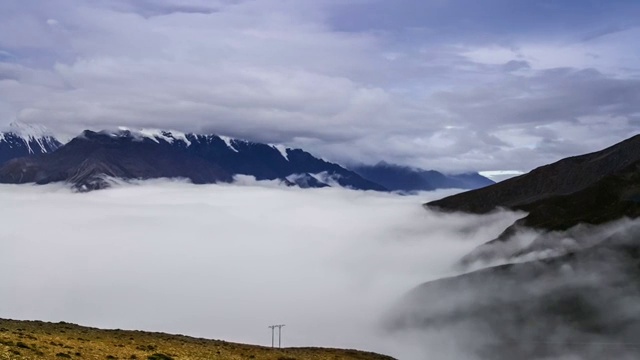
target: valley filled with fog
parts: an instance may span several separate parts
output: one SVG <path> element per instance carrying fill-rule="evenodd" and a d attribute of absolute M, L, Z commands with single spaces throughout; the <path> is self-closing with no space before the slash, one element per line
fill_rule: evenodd
<path fill-rule="evenodd" d="M 424 209 L 421 203 L 453 193 L 449 191 L 408 196 L 334 188 L 314 189 L 287 188 L 274 182 L 256 182 L 244 177 L 232 185 L 195 185 L 172 181 L 148 181 L 141 184 L 123 184 L 107 190 L 81 194 L 62 186 L 0 185 L 1 214 L 0 285 L 0 315 L 7 318 L 73 322 L 89 326 L 160 331 L 270 346 L 269 324 L 283 323 L 283 346 L 317 346 L 353 348 L 381 352 L 403 359 L 421 359 L 431 351 L 440 358 L 455 357 L 455 342 L 435 335 L 429 344 L 385 333 L 381 324 L 384 314 L 407 292 L 423 282 L 457 274 L 456 262 L 477 246 L 495 237 L 521 215 L 503 212 L 483 216 L 438 214 Z"/>

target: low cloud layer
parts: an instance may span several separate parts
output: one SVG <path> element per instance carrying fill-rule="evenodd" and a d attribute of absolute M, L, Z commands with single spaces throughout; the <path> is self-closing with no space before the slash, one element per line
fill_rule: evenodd
<path fill-rule="evenodd" d="M 425 284 L 414 290 L 390 312 L 387 323 L 390 331 L 402 338 L 413 337 L 417 343 L 433 345 L 435 339 L 455 350 L 435 358 L 440 359 L 460 359 L 460 353 L 467 354 L 473 359 L 555 359 L 597 360 L 605 358 L 637 359 L 640 354 L 636 339 L 640 327 L 639 306 L 640 292 L 637 285 L 640 274 L 638 263 L 640 221 L 622 220 L 598 227 L 592 227 L 593 233 L 586 233 L 584 228 L 573 232 L 573 236 L 582 231 L 586 241 L 592 241 L 579 251 L 562 255 L 565 246 L 557 236 L 550 235 L 548 247 L 559 256 L 543 260 L 490 268 L 458 277 Z M 429 358 L 429 349 L 427 345 L 424 358 Z"/>
<path fill-rule="evenodd" d="M 0 124 L 16 120 L 43 123 L 64 136 L 72 136 L 86 128 L 97 129 L 122 125 L 209 132 L 301 147 L 342 163 L 385 161 L 446 171 L 511 170 L 525 171 L 560 158 L 600 149 L 638 132 L 640 107 L 637 57 L 640 7 L 636 1 L 597 2 L 569 1 L 559 4 L 494 0 L 480 6 L 473 0 L 439 1 L 407 0 L 392 2 L 375 0 L 231 1 L 122 1 L 38 0 L 0 3 L 0 18 L 4 30 L 0 37 Z"/>
<path fill-rule="evenodd" d="M 153 181 L 84 194 L 75 194 L 61 186 L 0 186 L 3 225 L 0 229 L 0 317 L 74 322 L 99 327 L 154 330 L 266 345 L 270 344 L 269 324 L 284 323 L 283 338 L 284 346 L 322 346 L 356 348 L 391 354 L 402 359 L 423 359 L 425 349 L 405 337 L 397 338 L 382 331 L 379 324 L 385 311 L 410 289 L 425 281 L 456 274 L 455 262 L 477 245 L 496 236 L 517 218 L 517 214 L 501 213 L 485 216 L 442 215 L 424 210 L 420 204 L 444 193 L 403 196 L 329 188 L 312 190 L 290 189 L 267 183 L 256 184 L 244 179 L 243 184 L 195 186 L 177 182 Z M 436 359 L 440 351 L 456 349 L 434 340 L 431 356 Z"/>

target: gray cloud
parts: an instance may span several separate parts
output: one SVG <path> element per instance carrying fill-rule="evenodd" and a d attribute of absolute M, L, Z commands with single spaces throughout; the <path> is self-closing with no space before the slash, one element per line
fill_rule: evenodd
<path fill-rule="evenodd" d="M 376 29 L 391 32 L 401 32 L 407 29 L 423 29 L 425 34 L 440 37 L 447 41 L 454 40 L 494 41 L 498 39 L 505 41 L 513 40 L 515 35 L 539 36 L 553 34 L 560 30 L 587 34 L 594 36 L 614 31 L 622 24 L 638 24 L 637 16 L 640 11 L 640 6 L 634 0 L 625 0 L 610 2 L 570 0 L 560 2 L 546 1 L 529 1 L 489 0 L 481 2 L 466 0 L 434 0 L 430 1 L 412 0 L 399 0 L 391 2 L 382 0 L 350 1 L 342 4 L 342 11 L 333 14 L 332 19 L 338 28 L 353 31 L 359 31 L 363 29 Z"/>
<path fill-rule="evenodd" d="M 0 38 L 0 79 L 0 122 L 21 121 L 42 123 L 69 137 L 84 129 L 122 125 L 169 128 L 186 131 L 207 131 L 256 140 L 305 147 L 322 156 L 346 163 L 382 160 L 449 171 L 510 169 L 525 170 L 567 156 L 607 146 L 638 131 L 638 71 L 636 59 L 640 49 L 628 48 L 640 30 L 627 15 L 635 12 L 633 3 L 607 7 L 589 5 L 581 16 L 567 12 L 573 3 L 554 10 L 536 5 L 518 5 L 515 10 L 499 0 L 491 8 L 499 14 L 536 14 L 523 31 L 516 31 L 504 42 L 504 30 L 510 27 L 508 20 L 491 26 L 480 40 L 468 30 L 490 24 L 469 9 L 460 19 L 452 15 L 464 2 L 431 3 L 404 1 L 387 10 L 384 22 L 372 13 L 386 2 L 366 1 L 187 1 L 61 1 L 7 2 L 0 5 L 0 16 L 5 30 Z M 551 11 L 557 18 L 570 17 L 571 31 L 540 32 L 544 15 Z M 426 11 L 437 20 L 428 30 L 412 15 Z M 602 21 L 588 25 L 598 11 L 606 15 Z M 455 25 L 470 15 L 471 28 Z M 342 31 L 348 19 L 352 20 L 348 31 Z"/>
<path fill-rule="evenodd" d="M 430 344 L 436 334 L 446 334 L 441 341 L 454 338 L 457 350 L 463 349 L 481 359 L 543 358 L 548 359 L 599 359 L 610 356 L 622 359 L 638 358 L 638 349 L 633 340 L 637 332 L 638 290 L 634 285 L 636 262 L 629 252 L 637 248 L 639 223 L 627 219 L 600 226 L 579 226 L 564 233 L 550 233 L 539 236 L 535 234 L 521 245 L 504 243 L 498 246 L 503 255 L 513 255 L 512 251 L 520 249 L 528 252 L 521 261 L 545 258 L 547 260 L 518 263 L 518 259 L 510 258 L 508 266 L 488 268 L 459 277 L 423 284 L 403 299 L 389 315 L 389 330 L 406 336 L 407 332 L 416 337 L 415 341 Z M 459 359 L 455 354 L 439 358 Z"/>

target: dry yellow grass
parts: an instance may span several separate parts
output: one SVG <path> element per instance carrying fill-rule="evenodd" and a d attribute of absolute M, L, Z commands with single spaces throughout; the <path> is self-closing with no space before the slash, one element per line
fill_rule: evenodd
<path fill-rule="evenodd" d="M 0 359 L 30 359 L 81 360 L 85 359 L 100 360 L 126 359 L 133 360 L 154 360 L 223 359 L 288 360 L 335 360 L 342 359 L 365 360 L 393 360 L 389 357 L 360 351 L 316 348 L 297 348 L 275 349 L 265 347 L 194 338 L 180 335 L 174 335 L 138 331 L 106 330 L 84 327 L 67 323 L 50 323 L 35 321 L 0 320 Z"/>

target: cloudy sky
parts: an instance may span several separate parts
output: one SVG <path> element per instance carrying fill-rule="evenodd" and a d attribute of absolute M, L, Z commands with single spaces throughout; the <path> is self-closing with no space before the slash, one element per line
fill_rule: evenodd
<path fill-rule="evenodd" d="M 560 158 L 602 148 L 637 133 L 640 128 L 640 1 L 542 0 L 216 0 L 11 0 L 0 3 L 0 124 L 18 120 L 42 124 L 68 137 L 85 128 L 96 129 L 121 125 L 210 132 L 304 148 L 325 157 L 345 163 L 387 161 L 447 171 L 474 170 L 526 170 Z"/>

